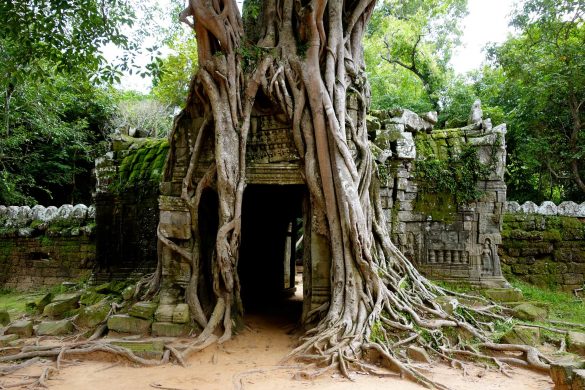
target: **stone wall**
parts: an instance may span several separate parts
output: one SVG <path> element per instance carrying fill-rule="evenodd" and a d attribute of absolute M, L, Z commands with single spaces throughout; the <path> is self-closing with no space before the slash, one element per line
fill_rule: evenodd
<path fill-rule="evenodd" d="M 393 241 L 421 272 L 432 279 L 475 284 L 485 286 L 502 286 L 507 284 L 502 275 L 498 255 L 498 247 L 501 243 L 500 231 L 506 195 L 506 186 L 503 179 L 506 155 L 505 144 L 506 125 L 502 125 L 492 128 L 490 121 L 479 117 L 464 128 L 440 130 L 432 130 L 437 114 L 431 113 L 419 116 L 407 110 L 393 110 L 374 113 L 374 117 L 370 118 L 369 129 L 380 169 L 382 206 L 386 213 Z M 436 172 L 438 177 L 424 177 L 422 167 L 426 163 L 431 169 L 426 171 L 426 175 Z M 463 194 L 467 195 L 466 202 L 460 201 Z M 466 165 L 471 165 L 473 169 L 467 170 Z"/>
<path fill-rule="evenodd" d="M 122 279 L 133 273 L 142 274 L 155 271 L 157 259 L 157 239 L 159 182 L 167 155 L 168 140 L 158 139 L 135 138 L 118 135 L 112 141 L 112 150 L 103 157 L 96 160 L 96 193 L 94 197 L 96 210 L 96 271 L 95 276 L 97 280 Z"/>
<path fill-rule="evenodd" d="M 48 207 L 38 206 L 31 208 L 27 206 L 0 206 L 0 288 L 17 289 L 22 290 L 52 285 L 89 275 L 95 263 L 94 222 L 95 208 L 79 204 L 75 206 L 71 205 L 64 205 L 59 208 L 52 206 Z"/>
<path fill-rule="evenodd" d="M 550 202 L 545 202 L 539 206 L 531 202 L 527 202 L 521 206 L 514 202 L 508 202 L 507 207 L 509 211 L 505 214 L 502 234 L 503 242 L 500 248 L 500 256 L 504 273 L 518 279 L 541 286 L 553 288 L 559 287 L 567 291 L 582 287 L 585 280 L 585 218 L 585 204 L 578 205 L 572 202 L 565 202 L 557 206 Z"/>

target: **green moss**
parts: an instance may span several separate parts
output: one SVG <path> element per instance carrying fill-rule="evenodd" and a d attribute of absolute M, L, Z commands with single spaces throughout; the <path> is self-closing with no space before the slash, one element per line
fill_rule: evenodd
<path fill-rule="evenodd" d="M 469 145 L 462 145 L 460 152 L 444 157 L 442 149 L 448 150 L 445 140 L 440 140 L 445 146 L 437 145 L 438 157 L 417 160 L 415 167 L 415 176 L 419 184 L 419 193 L 445 194 L 449 194 L 454 199 L 449 202 L 444 202 L 444 195 L 441 199 L 446 206 L 465 204 L 480 199 L 483 193 L 477 186 L 478 181 L 487 179 L 494 166 L 482 164 L 479 160 L 476 149 Z M 448 213 L 457 210 L 453 207 L 449 207 Z M 417 199 L 418 203 L 426 199 Z M 426 207 L 419 205 L 420 210 Z"/>
<path fill-rule="evenodd" d="M 147 185 L 158 184 L 162 176 L 168 152 L 169 146 L 167 139 L 155 140 L 150 139 L 140 143 L 135 149 L 129 148 L 127 155 L 120 161 L 117 177 L 110 186 L 110 190 L 117 192 L 122 192 L 128 189 Z"/>
<path fill-rule="evenodd" d="M 457 204 L 455 203 L 455 199 L 451 194 L 443 192 L 439 193 L 427 192 L 419 192 L 414 205 L 414 211 L 432 217 L 433 220 L 438 221 L 443 221 L 447 223 L 452 222 L 457 210 Z"/>

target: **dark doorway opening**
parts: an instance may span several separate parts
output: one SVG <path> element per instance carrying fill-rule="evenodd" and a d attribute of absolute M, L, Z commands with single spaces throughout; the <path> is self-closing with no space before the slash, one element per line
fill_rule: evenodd
<path fill-rule="evenodd" d="M 284 311 L 289 315 L 294 315 L 296 321 L 300 318 L 302 307 L 302 286 L 298 286 L 295 296 L 295 276 L 302 271 L 296 264 L 296 258 L 302 258 L 302 254 L 295 250 L 302 232 L 302 221 L 303 199 L 305 195 L 305 187 L 300 185 L 249 185 L 244 192 L 242 215 L 242 231 L 238 269 L 241 286 L 241 294 L 245 311 L 254 314 L 268 313 L 273 314 Z"/>

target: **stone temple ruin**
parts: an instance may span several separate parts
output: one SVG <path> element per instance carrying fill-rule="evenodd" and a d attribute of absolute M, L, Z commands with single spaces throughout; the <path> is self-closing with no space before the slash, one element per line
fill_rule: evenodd
<path fill-rule="evenodd" d="M 393 240 L 424 274 L 433 279 L 495 287 L 507 285 L 501 271 L 498 250 L 506 193 L 504 179 L 506 125 L 492 127 L 490 121 L 481 119 L 481 110 L 474 110 L 467 127 L 444 130 L 433 130 L 437 114 L 429 113 L 421 117 L 407 110 L 400 109 L 373 113 L 368 124 L 368 129 L 380 170 L 382 199 Z M 283 117 L 258 109 L 252 119 L 247 151 L 247 183 L 243 203 L 241 250 L 238 267 L 244 304 L 255 296 L 276 296 L 294 287 L 295 263 L 303 263 L 303 316 L 329 299 L 331 258 L 326 240 L 322 236 L 310 209 L 299 159 L 292 136 L 291 124 Z M 160 235 L 181 247 L 190 247 L 193 239 L 190 227 L 190 212 L 181 197 L 182 182 L 189 166 L 189 151 L 194 143 L 202 118 L 194 118 L 184 110 L 176 119 L 178 125 L 172 135 L 166 169 L 160 188 Z M 428 160 L 446 164 L 456 160 L 464 149 L 473 151 L 472 155 L 488 172 L 483 176 L 475 179 L 471 185 L 477 191 L 478 198 L 464 205 L 458 203 L 456 194 L 440 191 L 434 193 L 423 190 L 431 178 L 421 178 L 416 166 Z M 190 265 L 176 252 L 164 246 L 161 251 L 163 279 L 161 305 L 177 305 L 190 278 Z M 200 209 L 201 239 L 204 254 L 210 254 L 214 246 L 217 216 L 208 210 L 217 210 L 217 196 L 211 191 L 204 194 Z M 212 162 L 212 139 L 209 135 L 195 168 L 196 178 L 201 179 Z M 349 109 L 348 115 L 357 115 L 356 110 Z M 454 181 L 471 179 L 455 177 Z"/>
<path fill-rule="evenodd" d="M 183 304 L 184 290 L 190 279 L 190 265 L 175 251 L 157 243 L 157 233 L 180 247 L 190 247 L 193 241 L 190 225 L 191 215 L 181 197 L 182 180 L 189 166 L 189 152 L 201 120 L 184 111 L 177 118 L 177 126 L 171 140 L 153 140 L 119 135 L 113 141 L 112 151 L 96 162 L 95 207 L 63 206 L 62 210 L 84 210 L 84 219 L 62 217 L 56 208 L 0 207 L 0 241 L 4 242 L 0 257 L 0 268 L 6 271 L 0 281 L 4 286 L 39 285 L 81 275 L 92 269 L 95 283 L 144 274 L 155 271 L 158 256 L 162 257 L 162 278 L 161 309 L 168 317 Z M 518 277 L 524 277 L 523 263 L 531 261 L 523 250 L 501 248 L 506 189 L 504 178 L 506 125 L 492 127 L 490 121 L 482 119 L 480 110 L 474 110 L 466 127 L 442 130 L 434 129 L 437 114 L 429 113 L 420 116 L 408 110 L 397 109 L 370 113 L 368 124 L 371 147 L 377 160 L 381 199 L 392 240 L 423 274 L 432 279 L 490 287 L 506 287 L 498 254 L 505 256 L 504 268 Z M 256 301 L 255 297 L 279 297 L 294 290 L 296 274 L 302 266 L 304 315 L 329 300 L 331 258 L 328 245 L 310 210 L 307 191 L 289 123 L 283 116 L 258 108 L 252 118 L 247 151 L 247 184 L 243 200 L 242 231 L 238 271 L 244 305 Z M 199 212 L 201 240 L 204 256 L 211 259 L 218 222 L 216 193 L 208 189 L 203 195 Z M 196 177 L 202 178 L 211 161 L 212 140 L 210 135 L 195 167 Z M 507 236 L 515 236 L 526 216 L 510 216 Z M 547 261 L 550 252 L 564 262 L 571 260 L 556 245 L 534 261 Z M 573 289 L 577 277 L 559 268 L 558 280 Z M 436 172 L 451 177 L 450 187 L 437 186 Z M 466 165 L 484 173 L 471 175 L 460 167 Z M 461 193 L 473 194 L 462 203 Z M 208 263 L 203 272 L 211 272 Z"/>

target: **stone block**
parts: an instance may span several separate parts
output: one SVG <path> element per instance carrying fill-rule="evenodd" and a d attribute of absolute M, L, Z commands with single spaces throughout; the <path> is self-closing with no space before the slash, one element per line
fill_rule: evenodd
<path fill-rule="evenodd" d="M 138 302 L 131 307 L 128 314 L 134 317 L 150 320 L 152 319 L 155 312 L 157 308 L 157 304 L 153 302 L 145 301 L 143 302 Z"/>
<path fill-rule="evenodd" d="M 85 291 L 81 296 L 79 302 L 81 305 L 88 306 L 93 305 L 101 301 L 106 298 L 106 295 L 102 294 L 92 291 Z"/>
<path fill-rule="evenodd" d="M 53 336 L 64 335 L 72 333 L 74 329 L 73 323 L 69 320 L 62 320 L 58 321 L 45 321 L 40 323 L 37 328 L 36 331 L 37 336 Z"/>
<path fill-rule="evenodd" d="M 573 378 L 571 390 L 585 390 L 585 369 L 575 369 L 573 373 Z"/>
<path fill-rule="evenodd" d="M 132 352 L 139 357 L 146 359 L 159 360 L 162 358 L 164 350 L 164 342 L 161 340 L 154 340 L 150 341 L 118 341 L 112 342 L 112 344 L 120 347 L 128 349 Z"/>
<path fill-rule="evenodd" d="M 541 321 L 546 319 L 548 315 L 547 309 L 540 307 L 538 307 L 530 303 L 523 303 L 513 308 L 511 313 L 513 317 L 523 320 L 530 321 Z"/>
<path fill-rule="evenodd" d="M 18 335 L 16 334 L 7 334 L 9 335 L 4 335 L 0 336 L 0 347 L 5 347 L 9 345 L 12 342 L 18 339 Z"/>
<path fill-rule="evenodd" d="M 585 356 L 585 333 L 570 331 L 567 337 L 567 351 L 583 356 Z"/>
<path fill-rule="evenodd" d="M 92 328 L 105 321 L 108 314 L 110 310 L 110 305 L 105 301 L 83 308 L 80 312 L 75 322 L 78 327 L 85 328 Z"/>
<path fill-rule="evenodd" d="M 46 306 L 43 311 L 43 315 L 48 317 L 55 318 L 63 316 L 79 307 L 78 300 L 72 300 L 54 301 Z"/>
<path fill-rule="evenodd" d="M 510 344 L 521 344 L 533 346 L 536 346 L 540 344 L 540 329 L 526 326 L 516 325 L 510 330 L 502 336 L 502 342 Z"/>
<path fill-rule="evenodd" d="M 173 312 L 172 321 L 173 323 L 182 324 L 188 323 L 190 319 L 189 310 L 189 308 L 187 304 L 183 303 L 182 304 L 178 304 L 175 308 Z"/>
<path fill-rule="evenodd" d="M 155 320 L 159 322 L 172 322 L 175 305 L 166 304 L 163 304 L 159 305 L 155 313 Z"/>
<path fill-rule="evenodd" d="M 518 289 L 508 288 L 499 288 L 495 289 L 489 289 L 482 291 L 483 295 L 492 300 L 498 302 L 514 302 L 521 301 L 523 298 L 522 292 Z"/>
<path fill-rule="evenodd" d="M 154 322 L 152 325 L 152 336 L 157 337 L 178 337 L 187 336 L 191 329 L 188 325 L 175 323 L 165 322 Z"/>
<path fill-rule="evenodd" d="M 33 322 L 29 320 L 20 320 L 12 323 L 6 328 L 4 333 L 7 335 L 14 334 L 25 337 L 30 337 L 33 333 Z"/>
<path fill-rule="evenodd" d="M 27 303 L 26 307 L 33 310 L 37 310 L 38 312 L 42 313 L 46 305 L 47 305 L 51 302 L 53 298 L 53 294 L 52 293 L 48 293 L 34 300 Z"/>
<path fill-rule="evenodd" d="M 129 316 L 130 315 L 113 315 L 108 318 L 107 325 L 109 330 L 121 333 L 142 334 L 148 334 L 150 330 L 151 323 L 152 321 Z"/>
<path fill-rule="evenodd" d="M 582 369 L 583 365 L 584 364 L 580 363 L 552 362 L 550 366 L 550 375 L 555 385 L 555 389 L 570 390 L 572 385 L 575 370 Z"/>
<path fill-rule="evenodd" d="M 0 311 L 0 326 L 4 326 L 9 324 L 10 322 L 10 316 L 8 312 L 6 311 Z"/>

